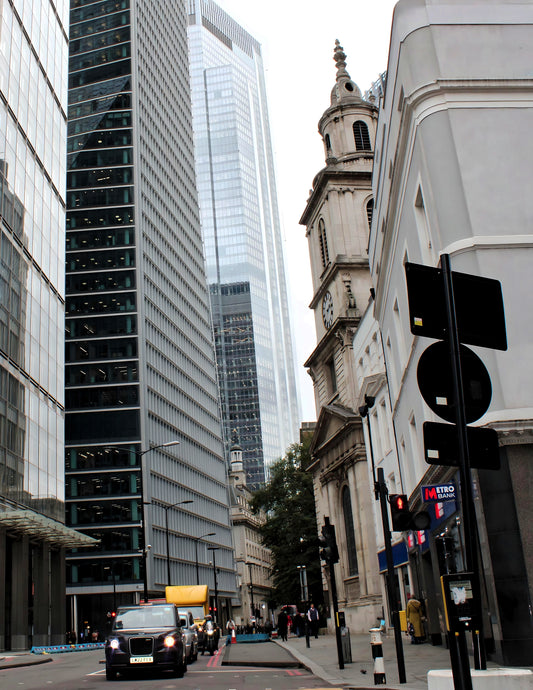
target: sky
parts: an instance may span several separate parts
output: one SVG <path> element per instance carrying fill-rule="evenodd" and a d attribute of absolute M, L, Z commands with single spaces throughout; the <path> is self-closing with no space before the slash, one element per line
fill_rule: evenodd
<path fill-rule="evenodd" d="M 308 245 L 304 226 L 299 225 L 314 177 L 325 164 L 323 144 L 317 128 L 319 119 L 330 104 L 330 93 L 335 83 L 336 69 L 333 57 L 335 39 L 339 40 L 345 51 L 348 73 L 363 93 L 386 70 L 393 10 L 396 0 L 337 0 L 329 3 L 316 0 L 215 0 L 227 13 L 261 43 L 264 64 L 278 197 L 284 243 L 285 262 L 290 298 L 291 326 L 295 351 L 295 365 L 303 422 L 316 420 L 312 382 L 303 364 L 317 345 L 313 313 L 309 308 L 312 295 Z"/>

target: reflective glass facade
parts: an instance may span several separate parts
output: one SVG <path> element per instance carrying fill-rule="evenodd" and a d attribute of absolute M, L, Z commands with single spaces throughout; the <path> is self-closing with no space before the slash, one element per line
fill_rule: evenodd
<path fill-rule="evenodd" d="M 102 624 L 93 618 L 110 608 L 113 589 L 130 602 L 132 592 L 142 593 L 142 526 L 144 514 L 148 552 L 148 589 L 160 597 L 167 582 L 167 564 L 170 560 L 172 583 L 195 583 L 195 537 L 216 531 L 219 590 L 229 594 L 235 589 L 214 352 L 195 181 L 189 87 L 185 5 L 157 0 L 71 0 L 71 12 L 67 164 L 66 435 L 67 516 L 69 524 L 101 540 L 97 550 L 73 552 L 68 559 L 68 591 L 79 598 L 79 616 L 90 616 L 94 626 Z M 211 585 L 212 576 L 203 547 L 200 561 L 201 579 Z M 166 507 L 187 499 L 193 504 L 168 509 L 169 549 L 167 553 Z M 108 593 L 104 605 L 95 594 L 90 601 L 82 595 L 98 591 Z M 151 451 L 154 446 L 177 440 L 181 444 Z"/>
<path fill-rule="evenodd" d="M 224 425 L 226 458 L 236 434 L 240 444 L 249 488 L 257 487 L 264 479 L 264 467 L 284 454 L 289 444 L 297 440 L 299 418 L 281 238 L 260 45 L 219 7 L 210 0 L 189 0 L 189 35 L 197 179 L 217 352 L 217 361 Z M 246 300 L 235 298 L 245 285 Z"/>
<path fill-rule="evenodd" d="M 57 643 L 64 637 L 64 557 L 59 536 L 70 534 L 64 527 L 64 373 L 63 332 L 64 328 L 65 184 L 68 38 L 68 1 L 22 0 L 0 4 L 0 576 L 0 649 L 26 649 L 32 644 Z"/>

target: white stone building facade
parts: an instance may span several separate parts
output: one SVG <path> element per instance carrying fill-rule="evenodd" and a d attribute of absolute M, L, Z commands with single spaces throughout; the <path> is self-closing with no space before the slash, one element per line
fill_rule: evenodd
<path fill-rule="evenodd" d="M 404 264 L 408 261 L 436 267 L 443 253 L 449 255 L 453 270 L 501 281 L 507 326 L 508 351 L 498 351 L 473 347 L 489 371 L 492 382 L 492 400 L 488 411 L 475 425 L 495 428 L 499 435 L 501 471 L 473 471 L 476 513 L 486 594 L 484 628 L 489 650 L 506 664 L 525 665 L 533 650 L 532 588 L 533 576 L 533 541 L 531 536 L 533 472 L 532 468 L 533 408 L 532 309 L 533 305 L 532 242 L 533 197 L 528 192 L 533 146 L 531 132 L 533 97 L 533 14 L 529 3 L 471 1 L 457 5 L 434 0 L 400 1 L 395 8 L 385 94 L 380 108 L 373 185 L 376 202 L 369 245 L 369 261 L 375 293 L 375 314 L 383 339 L 404 492 L 410 495 L 412 506 L 419 502 L 419 486 L 454 479 L 454 470 L 424 463 L 422 428 L 423 421 L 440 421 L 423 402 L 417 383 L 417 363 L 422 352 L 432 341 L 410 333 Z M 459 570 L 463 554 L 460 505 L 454 511 L 434 516 L 426 544 L 415 544 L 411 557 L 417 586 L 428 607 L 428 632 L 434 642 L 442 630 L 437 557 L 433 538 L 443 533 L 453 537 Z"/>

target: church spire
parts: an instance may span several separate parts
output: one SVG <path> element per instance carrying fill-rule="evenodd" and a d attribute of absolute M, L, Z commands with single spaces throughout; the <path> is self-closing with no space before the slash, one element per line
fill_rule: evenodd
<path fill-rule="evenodd" d="M 352 101 L 362 99 L 361 93 L 357 85 L 352 80 L 346 68 L 346 55 L 338 39 L 335 40 L 334 59 L 337 68 L 336 83 L 331 93 L 331 105 L 335 106 L 347 101 Z"/>

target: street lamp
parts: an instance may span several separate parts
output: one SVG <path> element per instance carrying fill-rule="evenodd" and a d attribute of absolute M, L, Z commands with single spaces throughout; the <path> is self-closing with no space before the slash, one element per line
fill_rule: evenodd
<path fill-rule="evenodd" d="M 308 598 L 307 576 L 306 569 L 306 565 L 298 565 L 297 568 L 299 571 L 300 584 L 301 594 L 301 602 L 307 602 Z"/>
<path fill-rule="evenodd" d="M 216 535 L 216 533 L 208 533 L 202 535 L 198 537 L 192 537 L 195 543 L 195 554 L 196 576 L 196 584 L 199 585 L 199 573 L 198 550 L 198 541 L 203 539 L 203 538 Z"/>
<path fill-rule="evenodd" d="M 213 554 L 213 562 L 214 580 L 215 602 L 215 622 L 219 621 L 218 620 L 218 585 L 216 565 L 216 553 L 215 555 L 216 550 L 219 550 L 219 547 L 213 546 L 209 546 L 211 547 L 207 547 Z"/>
<path fill-rule="evenodd" d="M 185 500 L 179 501 L 175 503 L 166 505 L 160 504 L 158 501 L 152 500 L 151 504 L 158 505 L 165 510 L 165 520 L 166 542 L 166 549 L 167 571 L 167 585 L 171 587 L 170 560 L 169 536 L 168 513 L 169 509 L 179 505 L 190 504 L 194 502 L 193 500 Z"/>
<path fill-rule="evenodd" d="M 104 566 L 104 570 L 110 570 L 113 581 L 113 612 L 116 612 L 116 578 L 114 570 L 114 561 L 112 566 Z"/>
<path fill-rule="evenodd" d="M 178 445 L 181 441 L 176 440 L 156 445 L 142 451 L 133 450 L 125 446 L 106 446 L 106 449 L 113 450 L 132 452 L 139 458 L 140 484 L 141 514 L 142 555 L 143 575 L 143 593 L 144 603 L 148 602 L 147 564 L 147 554 L 146 531 L 144 507 L 143 456 L 148 453 L 160 448 Z"/>

